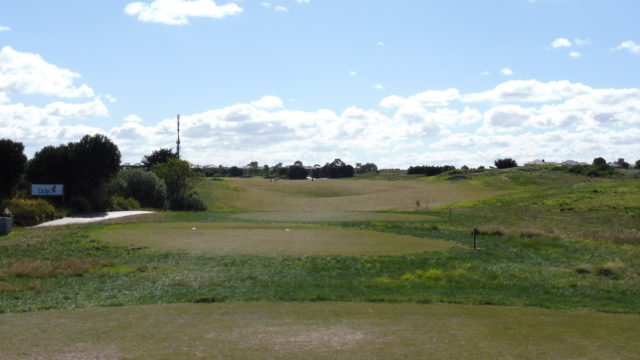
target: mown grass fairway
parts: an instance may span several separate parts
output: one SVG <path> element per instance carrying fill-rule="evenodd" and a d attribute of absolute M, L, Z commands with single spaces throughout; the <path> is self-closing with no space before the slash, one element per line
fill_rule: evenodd
<path fill-rule="evenodd" d="M 94 308 L 71 311 L 53 311 L 0 315 L 0 358 L 9 359 L 257 359 L 534 359 L 637 359 L 640 349 L 637 336 L 640 332 L 640 317 L 636 315 L 604 314 L 585 311 L 553 311 L 544 309 L 484 306 L 354 303 L 261 303 L 244 303 L 191 305 L 170 305 L 112 308 Z"/>
<path fill-rule="evenodd" d="M 403 213 L 352 211 L 306 211 L 276 212 L 265 211 L 263 212 L 252 212 L 235 214 L 234 218 L 242 219 L 283 222 L 336 222 L 391 221 L 402 221 L 409 222 L 438 220 L 435 217 L 418 213 L 414 214 Z"/>
<path fill-rule="evenodd" d="M 245 254 L 275 256 L 292 255 L 392 255 L 442 250 L 452 247 L 453 243 L 440 240 L 427 239 L 406 235 L 388 234 L 367 230 L 358 230 L 327 226 L 286 224 L 224 223 L 177 223 L 120 225 L 105 229 L 97 234 L 98 239 L 114 244 L 132 246 L 144 246 L 154 249 L 216 255 L 238 255 Z"/>
<path fill-rule="evenodd" d="M 491 191 L 481 186 L 472 184 L 445 183 L 428 181 L 424 179 L 403 180 L 395 181 L 356 179 L 343 180 L 339 179 L 323 179 L 315 181 L 297 181 L 285 180 L 273 182 L 258 178 L 246 179 L 235 178 L 228 180 L 229 184 L 213 184 L 219 188 L 215 194 L 220 202 L 234 208 L 250 210 L 269 211 L 367 211 L 395 209 L 415 209 L 417 200 L 424 207 L 459 201 L 477 199 L 497 194 L 499 191 Z"/>

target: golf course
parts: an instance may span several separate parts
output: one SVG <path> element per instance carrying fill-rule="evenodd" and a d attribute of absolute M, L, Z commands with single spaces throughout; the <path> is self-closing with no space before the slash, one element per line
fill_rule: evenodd
<path fill-rule="evenodd" d="M 402 359 L 637 359 L 640 352 L 640 185 L 638 170 L 627 170 L 610 177 L 590 177 L 542 166 L 481 170 L 431 176 L 386 176 L 382 174 L 342 179 L 289 180 L 272 181 L 259 177 L 200 178 L 195 188 L 209 209 L 201 212 L 160 212 L 78 225 L 18 228 L 0 240 L 0 359 Z"/>

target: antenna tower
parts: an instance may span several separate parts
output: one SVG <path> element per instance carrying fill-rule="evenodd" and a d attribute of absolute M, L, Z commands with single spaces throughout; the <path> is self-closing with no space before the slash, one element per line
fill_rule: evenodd
<path fill-rule="evenodd" d="M 178 113 L 177 118 L 177 142 L 176 140 L 177 148 L 177 154 L 178 160 L 180 157 L 180 116 Z"/>

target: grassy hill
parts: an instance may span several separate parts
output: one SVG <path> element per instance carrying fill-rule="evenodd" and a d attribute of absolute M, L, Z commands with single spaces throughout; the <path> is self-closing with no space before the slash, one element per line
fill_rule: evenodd
<path fill-rule="evenodd" d="M 550 308 L 562 316 L 577 310 L 628 313 L 611 321 L 622 326 L 640 315 L 640 181 L 635 171 L 608 178 L 594 178 L 552 170 L 548 166 L 440 175 L 436 177 L 373 177 L 338 180 L 269 182 L 263 179 L 202 180 L 198 189 L 210 204 L 210 211 L 202 213 L 165 213 L 98 224 L 45 229 L 24 228 L 0 239 L 0 312 L 14 313 L 38 310 L 201 302 L 246 303 L 249 310 L 255 300 L 276 306 L 283 302 L 331 302 L 328 308 L 340 309 L 350 303 L 357 307 L 372 303 L 388 303 L 405 310 L 417 304 L 451 303 L 468 305 L 472 311 L 501 311 L 486 305 L 512 306 L 509 311 L 532 317 L 524 307 Z M 477 249 L 473 248 L 472 229 L 477 229 Z M 596 313 L 585 313 L 587 318 L 598 319 Z M 508 354 L 517 354 L 515 343 Z M 618 358 L 632 358 L 618 352 Z M 0 323 L 9 316 L 0 314 Z M 630 347 L 629 339 L 620 341 Z M 467 319 L 470 315 L 455 315 Z"/>

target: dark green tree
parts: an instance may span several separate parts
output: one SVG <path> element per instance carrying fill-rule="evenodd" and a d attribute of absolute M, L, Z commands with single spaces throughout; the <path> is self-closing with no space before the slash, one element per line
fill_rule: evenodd
<path fill-rule="evenodd" d="M 516 167 L 518 166 L 516 161 L 513 159 L 509 158 L 505 158 L 503 159 L 498 159 L 494 161 L 495 167 L 499 169 L 504 169 Z"/>
<path fill-rule="evenodd" d="M 0 171 L 2 171 L 2 176 L 0 176 L 0 200 L 9 198 L 13 196 L 16 187 L 23 175 L 26 169 L 27 159 L 23 152 L 24 152 L 24 146 L 22 143 L 13 141 L 8 139 L 0 139 Z"/>
<path fill-rule="evenodd" d="M 149 155 L 145 155 L 141 162 L 144 167 L 150 170 L 155 164 L 167 162 L 170 159 L 179 159 L 178 155 L 171 149 L 166 148 L 162 148 L 154 151 Z"/>
<path fill-rule="evenodd" d="M 48 146 L 38 151 L 28 163 L 27 174 L 27 180 L 32 183 L 60 183 L 65 185 L 65 194 L 66 198 L 80 197 L 86 199 L 95 211 L 105 211 L 109 205 L 109 198 L 108 185 L 112 179 L 119 171 L 121 156 L 117 146 L 106 136 L 98 134 L 92 136 L 86 135 L 77 143 L 71 142 L 65 145 L 53 146 Z"/>

